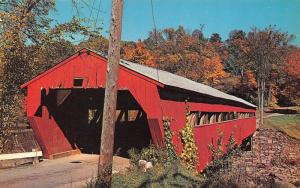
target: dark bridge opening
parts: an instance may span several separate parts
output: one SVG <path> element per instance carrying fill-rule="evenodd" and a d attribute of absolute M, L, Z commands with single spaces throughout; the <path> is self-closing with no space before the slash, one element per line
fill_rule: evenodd
<path fill-rule="evenodd" d="M 50 90 L 47 96 L 42 97 L 42 104 L 46 105 L 49 110 L 50 114 L 49 118 L 53 118 L 63 132 L 65 136 L 74 149 L 80 149 L 81 153 L 99 154 L 100 144 L 100 138 L 102 125 L 102 121 L 104 98 L 104 89 L 85 89 L 80 88 L 76 89 L 56 89 Z M 119 156 L 128 157 L 127 151 L 131 148 L 141 149 L 149 145 L 151 141 L 151 136 L 147 121 L 147 115 L 131 94 L 130 92 L 126 90 L 118 91 L 115 137 L 114 146 L 114 154 Z"/>

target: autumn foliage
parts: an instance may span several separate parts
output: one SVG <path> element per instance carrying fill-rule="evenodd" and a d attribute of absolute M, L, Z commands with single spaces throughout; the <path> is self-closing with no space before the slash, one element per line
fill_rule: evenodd
<path fill-rule="evenodd" d="M 220 80 L 226 76 L 223 66 L 221 58 L 218 52 L 211 43 L 205 40 L 200 30 L 196 30 L 189 34 L 183 27 L 178 27 L 177 29 L 169 28 L 159 31 L 155 30 L 151 32 L 149 36 L 144 42 L 146 45 L 152 52 L 156 58 L 156 63 L 158 68 L 168 71 L 173 73 L 193 80 L 199 82 L 205 83 L 209 85 L 213 85 L 217 84 Z"/>
<path fill-rule="evenodd" d="M 279 94 L 278 95 L 279 100 L 286 105 L 295 104 L 300 105 L 300 49 L 298 48 L 292 48 L 289 52 L 285 62 L 284 61 L 283 67 L 283 71 L 278 82 L 279 82 L 278 86 L 276 88 Z"/>
<path fill-rule="evenodd" d="M 125 44 L 122 51 L 123 53 L 123 59 L 141 64 L 153 67 L 157 66 L 156 65 L 155 58 L 151 51 L 146 48 L 144 43 L 140 41 L 136 42 L 138 43 L 130 44 Z"/>
<path fill-rule="evenodd" d="M 126 60 L 168 71 L 175 74 L 212 86 L 225 92 L 245 99 L 253 103 L 259 104 L 259 97 L 263 92 L 264 106 L 273 105 L 291 105 L 300 104 L 296 99 L 299 95 L 299 79 L 300 71 L 299 62 L 300 54 L 299 49 L 289 44 L 290 36 L 273 27 L 269 27 L 265 29 L 259 30 L 255 28 L 247 33 L 241 30 L 234 30 L 230 32 L 227 40 L 223 41 L 218 33 L 213 33 L 210 38 L 205 38 L 201 28 L 190 32 L 181 26 L 177 28 L 168 28 L 150 31 L 148 38 L 136 42 L 130 41 L 122 42 L 121 57 Z M 76 46 L 77 49 L 87 47 L 98 51 L 107 52 L 108 44 L 108 40 L 101 36 L 98 36 L 87 39 Z M 263 78 L 263 91 L 258 94 L 262 85 Z"/>
<path fill-rule="evenodd" d="M 202 73 L 203 74 L 202 78 L 208 83 L 217 83 L 219 82 L 221 78 L 225 77 L 226 73 L 225 74 L 223 66 L 221 62 L 221 57 L 220 59 L 219 55 L 214 56 L 216 57 L 207 58 L 204 60 L 202 70 L 203 70 Z"/>
<path fill-rule="evenodd" d="M 300 79 L 300 49 L 298 48 L 294 48 L 296 49 L 292 49 L 289 53 L 286 61 L 284 66 L 285 70 L 286 73 L 291 77 L 295 79 Z"/>

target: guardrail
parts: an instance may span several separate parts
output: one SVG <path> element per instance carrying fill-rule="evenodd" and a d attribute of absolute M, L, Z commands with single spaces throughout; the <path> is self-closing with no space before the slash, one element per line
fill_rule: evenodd
<path fill-rule="evenodd" d="M 5 154 L 1 154 L 0 157 L 0 161 L 3 160 L 11 160 L 16 159 L 31 158 L 37 158 L 43 156 L 42 153 L 42 151 L 34 151 L 30 152 L 17 153 Z"/>

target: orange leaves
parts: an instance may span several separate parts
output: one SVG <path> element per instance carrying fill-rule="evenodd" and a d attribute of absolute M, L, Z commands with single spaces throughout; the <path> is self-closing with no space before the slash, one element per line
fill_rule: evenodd
<path fill-rule="evenodd" d="M 139 41 L 133 45 L 125 45 L 123 48 L 123 53 L 124 51 L 123 58 L 126 60 L 135 62 L 141 64 L 149 66 L 156 66 L 155 58 L 150 51 L 145 46 L 143 42 Z"/>
<path fill-rule="evenodd" d="M 199 54 L 196 52 L 189 52 L 185 54 L 185 59 L 189 62 L 198 62 L 200 58 Z"/>
<path fill-rule="evenodd" d="M 247 46 L 247 41 L 244 39 L 235 39 L 232 41 L 232 45 L 233 45 L 240 50 L 240 52 L 247 54 L 249 51 L 250 50 L 248 44 Z"/>
<path fill-rule="evenodd" d="M 168 61 L 169 63 L 174 65 L 179 63 L 182 58 L 181 58 L 179 54 L 166 54 L 166 55 L 159 58 L 160 61 L 164 62 Z"/>
<path fill-rule="evenodd" d="M 225 77 L 226 75 L 225 71 L 223 70 L 223 66 L 221 62 L 221 59 L 219 55 L 217 55 L 210 58 L 205 58 L 203 62 L 203 66 L 202 70 L 203 70 L 202 74 L 203 76 L 204 82 L 209 83 L 215 84 L 219 82 L 221 78 Z"/>
<path fill-rule="evenodd" d="M 296 49 L 298 48 L 291 50 L 289 54 L 288 55 L 285 65 L 285 70 L 288 75 L 297 79 L 300 79 L 300 49 Z"/>
<path fill-rule="evenodd" d="M 248 83 L 247 85 L 251 87 L 256 87 L 257 84 L 254 73 L 250 70 L 246 70 L 245 73 Z"/>
<path fill-rule="evenodd" d="M 298 48 L 292 48 L 289 52 L 284 65 L 283 68 L 286 75 L 282 74 L 281 75 L 283 84 L 281 84 L 280 93 L 283 97 L 284 96 L 286 101 L 290 101 L 293 105 L 300 105 L 300 49 Z"/>
<path fill-rule="evenodd" d="M 157 32 L 158 38 L 154 38 L 151 36 L 143 42 L 139 41 L 138 43 L 128 43 L 123 48 L 123 58 L 142 64 L 153 66 L 159 65 L 159 69 L 165 70 L 175 74 L 180 75 L 198 82 L 203 82 L 210 85 L 214 85 L 227 75 L 223 68 L 222 61 L 218 51 L 213 44 L 204 40 L 204 38 L 198 37 L 202 34 L 200 30 L 198 35 L 189 34 L 183 27 L 178 27 L 177 29 L 169 28 Z M 144 44 L 146 44 L 148 48 L 146 48 Z M 218 40 L 221 44 L 221 39 Z"/>

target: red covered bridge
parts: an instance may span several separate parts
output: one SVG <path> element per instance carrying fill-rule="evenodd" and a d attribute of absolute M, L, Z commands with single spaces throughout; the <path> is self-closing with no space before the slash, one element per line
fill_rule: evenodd
<path fill-rule="evenodd" d="M 194 117 L 194 128 L 195 140 L 198 148 L 199 164 L 197 168 L 201 171 L 210 159 L 208 144 L 216 142 L 218 135 L 217 130 L 218 126 L 224 133 L 224 141 L 228 140 L 230 134 L 234 133 L 235 138 L 239 144 L 246 138 L 252 135 L 256 129 L 255 106 L 245 100 L 232 96 L 210 87 L 167 72 L 127 61 L 121 60 L 119 71 L 116 130 L 114 152 L 122 155 L 126 155 L 127 150 L 133 147 L 140 149 L 152 143 L 159 145 L 163 144 L 164 131 L 162 123 L 163 116 L 175 119 L 171 124 L 171 129 L 176 135 L 185 125 L 185 109 L 187 104 Z M 99 53 L 88 49 L 83 49 L 20 87 L 27 89 L 27 117 L 46 158 L 51 158 L 57 154 L 77 150 L 87 153 L 99 153 L 102 115 L 106 74 L 107 59 Z M 173 141 L 180 153 L 182 146 L 178 136 L 174 136 Z"/>

